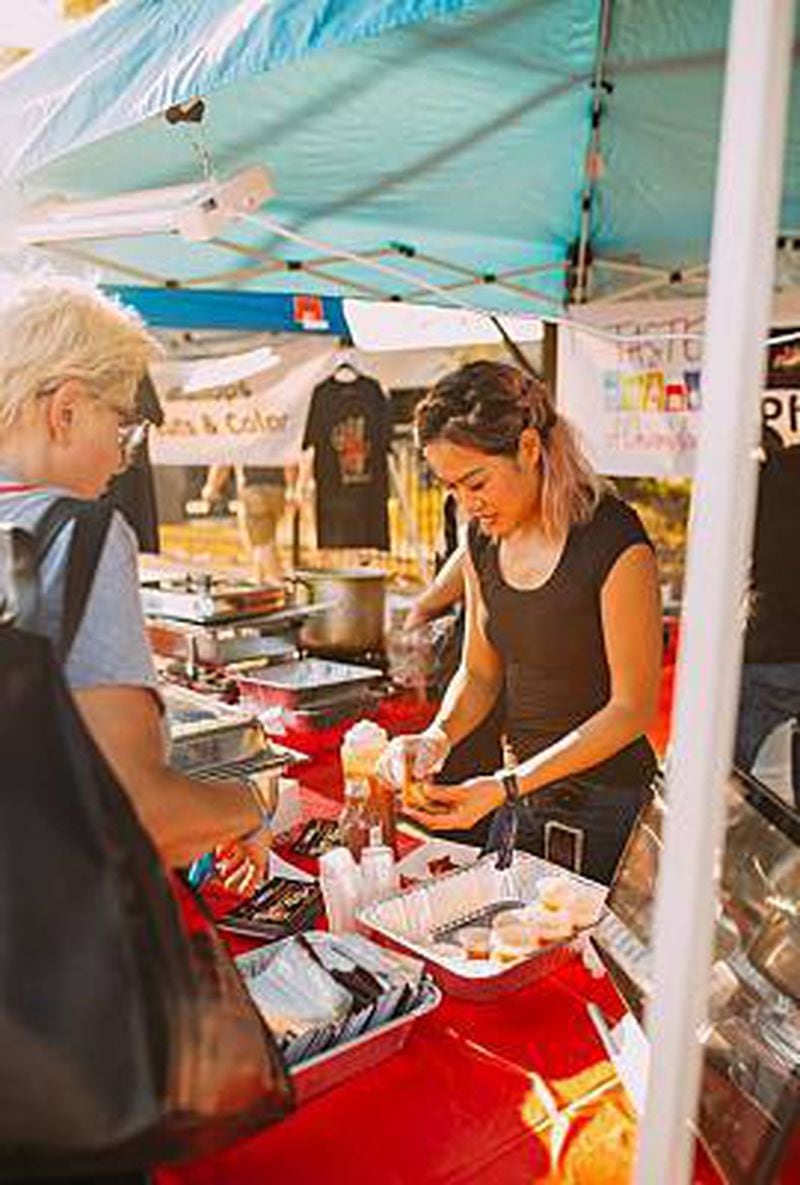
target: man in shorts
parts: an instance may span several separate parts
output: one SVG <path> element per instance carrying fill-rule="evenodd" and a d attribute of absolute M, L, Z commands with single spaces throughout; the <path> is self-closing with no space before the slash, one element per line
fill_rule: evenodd
<path fill-rule="evenodd" d="M 284 573 L 276 541 L 278 526 L 287 506 L 287 490 L 293 490 L 297 467 L 239 467 L 235 468 L 237 487 L 237 515 L 241 534 L 252 557 L 255 577 L 258 581 L 282 582 Z M 233 467 L 218 465 L 211 467 L 202 493 L 203 500 L 212 503 L 219 500 Z"/>

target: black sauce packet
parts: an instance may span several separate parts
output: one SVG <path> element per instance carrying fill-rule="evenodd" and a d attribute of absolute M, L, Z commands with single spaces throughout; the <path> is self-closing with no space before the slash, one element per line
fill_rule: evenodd
<path fill-rule="evenodd" d="M 281 939 L 312 926 L 323 909 L 322 895 L 318 883 L 298 881 L 283 877 L 273 877 L 253 897 L 241 903 L 218 920 L 219 927 L 225 930 L 270 941 Z"/>
<path fill-rule="evenodd" d="M 322 855 L 340 843 L 338 824 L 336 819 L 312 819 L 304 824 L 300 832 L 291 844 L 292 853 L 309 858 L 317 859 Z"/>

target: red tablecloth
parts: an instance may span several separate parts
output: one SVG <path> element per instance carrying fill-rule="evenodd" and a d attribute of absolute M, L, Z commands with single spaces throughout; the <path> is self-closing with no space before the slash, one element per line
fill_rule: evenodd
<path fill-rule="evenodd" d="M 156 1185 L 257 1185 L 279 1181 L 280 1185 L 411 1185 L 518 1185 L 557 1180 L 551 1173 L 547 1137 L 534 1135 L 522 1116 L 531 1088 L 530 1073 L 540 1074 L 549 1084 L 571 1078 L 604 1062 L 605 1055 L 585 1009 L 592 999 L 612 1022 L 622 1014 L 621 1003 L 608 978 L 595 979 L 575 960 L 552 977 L 491 1002 L 473 1003 L 446 997 L 439 1008 L 416 1024 L 404 1049 L 376 1067 L 309 1102 L 283 1122 L 221 1154 L 189 1166 L 158 1172 Z M 330 790 L 337 784 L 332 754 L 324 754 L 303 769 L 303 780 Z M 303 816 L 332 816 L 337 804 L 304 785 L 302 795 Z M 698 1185 L 710 1185 L 718 1179 L 703 1160 L 695 1171 Z"/>
<path fill-rule="evenodd" d="M 620 1015 L 620 1005 L 608 980 L 593 980 L 576 961 L 551 978 L 493 1002 L 477 1004 L 446 998 L 439 1010 L 417 1023 L 405 1048 L 378 1067 L 308 1103 L 282 1123 L 220 1155 L 188 1167 L 159 1173 L 159 1185 L 251 1185 L 261 1182 L 306 1185 L 322 1181 L 340 1185 L 495 1185 L 520 1185 L 551 1180 L 548 1147 L 523 1121 L 523 1107 L 530 1090 L 531 1071 L 550 1081 L 569 1078 L 604 1060 L 604 1054 L 585 1011 L 586 1001 L 593 998 L 610 1018 Z M 705 1164 L 697 1165 L 696 1182 L 708 1183 L 717 1180 Z"/>

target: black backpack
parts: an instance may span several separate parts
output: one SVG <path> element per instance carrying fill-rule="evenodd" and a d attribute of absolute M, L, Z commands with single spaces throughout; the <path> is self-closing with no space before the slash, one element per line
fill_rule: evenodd
<path fill-rule="evenodd" d="M 275 1044 L 250 1001 L 232 961 L 210 921 L 181 882 L 165 869 L 120 785 L 83 724 L 62 675 L 61 664 L 78 629 L 112 513 L 110 507 L 65 499 L 52 504 L 32 537 L 0 523 L 0 1052 L 0 1178 L 121 1170 L 205 1154 L 284 1115 L 293 1105 L 291 1086 Z M 58 659 L 46 640 L 19 627 L 35 613 L 36 566 L 68 522 L 74 522 L 65 592 L 64 625 Z"/>

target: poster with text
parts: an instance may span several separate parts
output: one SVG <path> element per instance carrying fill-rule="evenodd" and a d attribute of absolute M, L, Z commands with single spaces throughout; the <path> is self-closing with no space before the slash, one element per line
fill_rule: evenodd
<path fill-rule="evenodd" d="M 693 474 L 703 400 L 701 380 L 705 302 L 699 299 L 617 304 L 574 311 L 575 325 L 559 326 L 557 403 L 578 429 L 585 449 L 597 471 L 612 476 L 688 477 Z M 797 293 L 776 299 L 765 362 L 765 389 L 761 396 L 761 423 L 776 430 L 785 444 L 800 442 L 800 313 Z"/>
<path fill-rule="evenodd" d="M 276 344 L 229 356 L 159 362 L 151 367 L 151 375 L 164 409 L 165 423 L 151 436 L 151 455 L 154 463 L 182 465 L 241 464 L 280 466 L 298 461 L 311 395 L 315 386 L 333 369 L 339 344 L 333 339 L 299 337 L 281 338 Z"/>
<path fill-rule="evenodd" d="M 559 326 L 557 406 L 577 427 L 592 464 L 605 475 L 684 477 L 692 474 L 697 442 L 698 416 L 702 404 L 701 387 L 702 338 L 705 308 L 701 300 L 608 306 L 575 314 L 587 327 Z"/>

